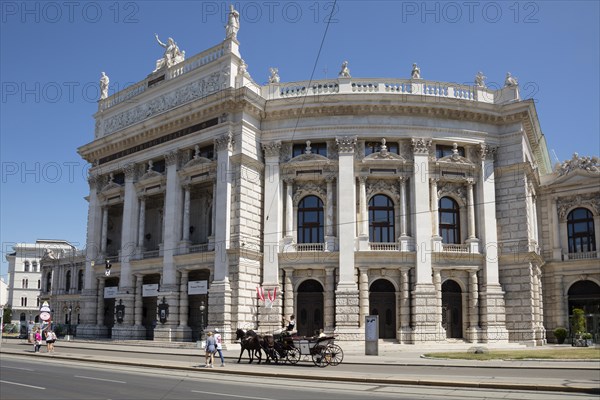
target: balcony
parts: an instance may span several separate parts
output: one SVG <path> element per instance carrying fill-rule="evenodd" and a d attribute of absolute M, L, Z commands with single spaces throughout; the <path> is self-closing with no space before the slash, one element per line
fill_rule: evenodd
<path fill-rule="evenodd" d="M 400 250 L 399 243 L 393 242 L 369 242 L 368 246 L 370 251 L 398 251 Z"/>
<path fill-rule="evenodd" d="M 142 259 L 156 258 L 159 257 L 160 253 L 160 251 L 161 250 L 158 249 L 154 250 L 144 251 L 142 254 Z"/>
<path fill-rule="evenodd" d="M 600 252 L 596 251 L 590 251 L 592 252 L 587 252 L 569 253 L 563 254 L 563 257 L 565 261 L 570 260 L 581 260 L 592 259 L 596 259 L 600 258 Z"/>
<path fill-rule="evenodd" d="M 190 245 L 189 248 L 189 253 L 195 253 L 208 252 L 209 250 L 209 244 L 207 243 L 203 243 L 205 244 L 198 244 Z"/>
<path fill-rule="evenodd" d="M 452 244 L 442 243 L 442 252 L 455 253 L 470 253 L 470 249 L 468 244 Z"/>
<path fill-rule="evenodd" d="M 320 252 L 325 251 L 325 243 L 293 243 L 291 244 L 293 251 L 302 252 Z"/>

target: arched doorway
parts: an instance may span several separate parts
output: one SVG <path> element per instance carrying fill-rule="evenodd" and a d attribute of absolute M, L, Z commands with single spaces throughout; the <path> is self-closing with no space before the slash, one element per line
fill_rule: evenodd
<path fill-rule="evenodd" d="M 463 338 L 462 325 L 462 292 L 460 286 L 453 280 L 447 280 L 442 285 L 442 325 L 446 330 L 446 334 L 447 338 Z"/>
<path fill-rule="evenodd" d="M 568 302 L 569 316 L 572 316 L 572 312 L 574 308 L 579 308 L 584 310 L 584 315 L 586 316 L 587 330 L 594 335 L 595 340 L 600 339 L 600 286 L 591 280 L 582 280 L 574 283 L 568 290 Z"/>
<path fill-rule="evenodd" d="M 160 274 L 153 274 L 151 275 L 147 275 L 143 277 L 142 294 L 143 298 L 142 305 L 142 324 L 146 330 L 146 340 L 154 340 L 154 329 L 157 323 L 157 293 L 159 289 L 158 285 L 160 284 Z"/>
<path fill-rule="evenodd" d="M 188 279 L 188 325 L 192 331 L 192 341 L 196 341 L 201 340 L 202 333 L 208 321 L 208 292 L 210 272 L 209 270 L 195 270 L 189 272 Z"/>
<path fill-rule="evenodd" d="M 324 300 L 323 295 L 323 287 L 317 280 L 311 279 L 305 281 L 299 286 L 297 296 L 297 328 L 299 336 L 311 336 L 318 335 L 320 330 L 324 328 L 323 321 Z"/>
<path fill-rule="evenodd" d="M 396 337 L 396 301 L 395 288 L 389 280 L 385 279 L 377 279 L 370 285 L 369 301 L 370 315 L 379 315 L 379 338 L 384 339 L 391 339 Z"/>
<path fill-rule="evenodd" d="M 115 321 L 115 296 L 117 295 L 119 283 L 119 278 L 115 277 L 106 279 L 105 284 L 105 291 L 102 295 L 104 296 L 104 308 L 103 323 L 107 328 L 107 334 L 108 338 L 112 338 L 112 329 L 114 325 Z"/>

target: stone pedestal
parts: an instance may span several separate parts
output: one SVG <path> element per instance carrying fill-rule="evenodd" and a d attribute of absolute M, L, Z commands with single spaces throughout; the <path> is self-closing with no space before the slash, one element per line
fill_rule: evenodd
<path fill-rule="evenodd" d="M 369 237 L 365 235 L 362 235 L 358 237 L 358 250 L 361 251 L 368 251 L 369 249 Z"/>
<path fill-rule="evenodd" d="M 106 338 L 109 336 L 109 331 L 108 327 L 102 325 L 88 324 L 79 324 L 77 327 L 77 338 L 83 339 L 87 339 Z"/>
<path fill-rule="evenodd" d="M 412 343 L 446 342 L 446 332 L 441 323 L 441 311 L 439 308 L 434 284 L 417 284 L 412 294 L 413 298 L 412 309 L 413 320 L 412 339 Z"/>
<path fill-rule="evenodd" d="M 403 252 L 407 252 L 414 251 L 414 243 L 411 237 L 409 236 L 401 236 L 399 239 L 399 250 Z"/>
<path fill-rule="evenodd" d="M 473 254 L 475 253 L 479 253 L 479 239 L 475 238 L 471 238 L 473 239 L 467 239 L 465 243 L 466 243 L 469 249 L 469 253 Z"/>
<path fill-rule="evenodd" d="M 341 285 L 341 283 L 336 291 L 335 305 L 336 303 L 336 325 L 335 334 L 341 341 L 348 340 L 364 340 L 364 331 L 359 326 L 359 291 L 356 284 L 351 284 Z"/>
<path fill-rule="evenodd" d="M 174 341 L 181 341 L 185 342 L 193 340 L 192 339 L 192 331 L 190 327 L 188 326 L 183 326 L 179 325 L 179 326 L 172 330 L 173 340 Z"/>
<path fill-rule="evenodd" d="M 438 236 L 434 236 L 431 240 L 432 240 L 432 251 L 435 253 L 441 253 L 443 250 L 442 241 L 442 237 Z"/>
<path fill-rule="evenodd" d="M 209 290 L 208 303 L 208 322 L 207 327 L 222 327 L 225 329 L 231 329 L 232 313 L 231 299 L 232 291 L 229 281 L 226 277 L 223 281 L 213 281 Z"/>
<path fill-rule="evenodd" d="M 144 326 L 136 325 L 130 325 L 118 324 L 113 326 L 111 336 L 112 340 L 146 340 L 146 329 Z"/>
<path fill-rule="evenodd" d="M 334 236 L 325 236 L 325 251 L 329 251 L 332 252 L 336 251 L 336 237 Z"/>
<path fill-rule="evenodd" d="M 483 287 L 480 293 L 481 326 L 480 341 L 484 343 L 508 343 L 508 331 L 506 327 L 506 321 L 504 297 L 504 293 L 499 285 L 488 285 Z"/>

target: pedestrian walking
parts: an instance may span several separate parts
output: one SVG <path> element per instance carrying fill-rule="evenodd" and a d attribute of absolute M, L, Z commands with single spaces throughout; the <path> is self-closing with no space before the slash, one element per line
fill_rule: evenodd
<path fill-rule="evenodd" d="M 40 352 L 40 350 L 42 343 L 42 336 L 39 330 L 37 329 L 35 330 L 34 339 L 34 352 L 36 353 Z"/>
<path fill-rule="evenodd" d="M 54 344 L 56 341 L 56 335 L 52 330 L 48 330 L 47 334 L 46 332 L 46 337 L 47 351 L 50 352 L 54 352 Z"/>
<path fill-rule="evenodd" d="M 208 331 L 207 336 L 205 351 L 206 368 L 213 368 L 214 356 L 214 354 L 216 350 L 216 342 L 212 332 Z"/>
<path fill-rule="evenodd" d="M 221 367 L 224 367 L 224 357 L 222 351 L 222 337 L 220 333 L 218 327 L 217 329 L 216 327 L 214 336 L 216 343 L 216 352 L 218 352 L 221 362 Z"/>

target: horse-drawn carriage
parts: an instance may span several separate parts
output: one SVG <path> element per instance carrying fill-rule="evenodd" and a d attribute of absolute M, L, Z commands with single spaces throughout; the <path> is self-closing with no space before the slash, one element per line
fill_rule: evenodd
<path fill-rule="evenodd" d="M 322 368 L 330 365 L 335 366 L 341 363 L 343 359 L 343 352 L 340 346 L 335 343 L 335 336 L 311 337 L 297 337 L 284 334 L 266 335 L 261 336 L 252 331 L 245 332 L 239 328 L 236 333 L 241 345 L 241 350 L 238 364 L 245 349 L 247 350 L 251 363 L 256 355 L 260 364 L 262 357 L 260 352 L 264 351 L 266 355 L 266 362 L 273 360 L 276 364 L 288 362 L 293 365 L 297 364 L 301 359 L 308 360 L 312 359 L 313 363 L 317 366 Z"/>

